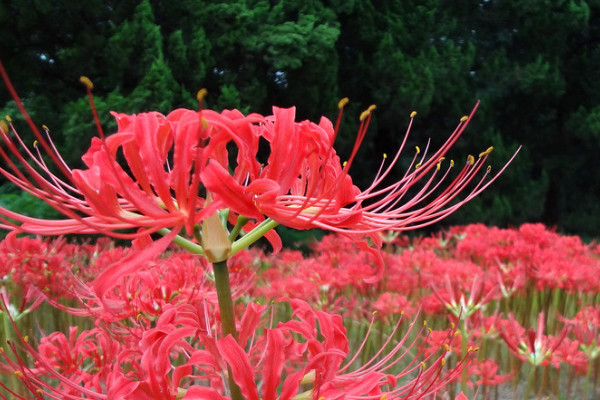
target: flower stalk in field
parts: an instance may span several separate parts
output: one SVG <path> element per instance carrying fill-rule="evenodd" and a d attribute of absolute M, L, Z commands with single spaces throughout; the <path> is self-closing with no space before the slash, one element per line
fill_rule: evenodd
<path fill-rule="evenodd" d="M 273 115 L 243 114 L 236 110 L 217 112 L 203 108 L 203 92 L 199 92 L 199 110 L 178 109 L 166 115 L 154 112 L 131 115 L 113 113 L 118 125 L 117 133 L 104 136 L 91 95 L 93 84 L 83 76 L 99 133 L 82 159 L 86 168 L 71 169 L 56 150 L 46 126 L 39 130 L 28 114 L 0 63 L 0 73 L 37 140 L 32 149 L 24 143 L 9 118 L 0 122 L 0 134 L 5 146 L 0 152 L 6 166 L 0 169 L 2 175 L 23 190 L 43 200 L 65 217 L 58 220 L 37 219 L 0 207 L 0 227 L 22 233 L 46 235 L 67 234 L 100 234 L 134 241 L 136 251 L 106 267 L 96 278 L 89 292 L 96 296 L 109 313 L 115 311 L 106 300 L 118 281 L 166 250 L 173 242 L 193 253 L 204 257 L 212 264 L 219 307 L 220 329 L 218 342 L 212 344 L 225 358 L 215 362 L 227 377 L 223 382 L 224 392 L 234 400 L 258 398 L 253 375 L 248 375 L 240 329 L 236 324 L 227 260 L 263 236 L 279 251 L 282 243 L 273 228 L 279 224 L 298 229 L 319 228 L 353 237 L 364 248 L 378 255 L 379 272 L 368 281 L 375 282 L 383 273 L 382 259 L 377 250 L 381 245 L 380 232 L 416 229 L 440 221 L 486 189 L 504 170 L 508 163 L 494 175 L 485 165 L 492 148 L 482 151 L 478 157 L 469 156 L 454 178 L 450 177 L 456 163 L 444 161 L 448 152 L 465 130 L 477 107 L 460 121 L 446 142 L 435 150 L 416 148 L 409 167 L 398 181 L 384 185 L 404 150 L 416 113 L 411 113 L 407 131 L 396 154 L 388 161 L 386 155 L 371 184 L 363 191 L 355 186 L 349 173 L 368 128 L 375 107 L 371 106 L 360 115 L 360 124 L 355 144 L 348 160 L 342 163 L 333 147 L 347 99 L 340 102 L 336 125 L 324 117 L 317 124 L 309 121 L 295 122 L 295 107 L 285 109 L 273 107 Z M 390 379 L 384 384 L 396 387 L 396 381 L 381 371 L 396 362 L 387 355 L 346 375 L 335 376 L 345 352 L 335 348 L 307 362 L 311 366 L 329 364 L 315 378 L 310 396 L 336 398 L 349 391 L 349 380 L 357 378 L 362 392 L 380 396 L 382 379 Z M 439 387 L 433 383 L 421 387 L 422 379 L 437 378 L 439 371 L 429 375 L 423 366 L 410 370 L 418 375 L 413 386 L 403 386 L 389 391 L 390 398 L 433 392 Z M 283 382 L 281 398 L 297 399 L 297 383 L 311 372 L 307 367 L 300 374 L 287 376 L 294 382 L 290 387 Z M 274 399 L 281 371 L 264 371 L 266 398 Z M 268 158 L 264 164 L 259 162 L 259 141 L 268 144 Z M 264 356 L 280 361 L 287 356 L 265 350 Z M 206 393 L 205 389 L 189 389 L 183 398 Z M 150 234 L 159 234 L 164 237 L 153 241 Z M 266 340 L 277 341 L 277 334 L 273 333 Z M 442 358 L 433 365 L 444 366 Z M 114 375 L 115 382 L 124 378 Z M 398 355 L 397 348 L 389 354 Z"/>

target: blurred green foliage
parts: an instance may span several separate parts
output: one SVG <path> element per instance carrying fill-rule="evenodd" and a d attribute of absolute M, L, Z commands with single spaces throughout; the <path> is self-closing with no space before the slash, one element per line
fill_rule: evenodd
<path fill-rule="evenodd" d="M 87 75 L 95 82 L 95 100 L 106 132 L 116 129 L 108 110 L 123 112 L 160 111 L 165 113 L 177 107 L 195 107 L 194 94 L 202 86 L 208 89 L 207 105 L 212 108 L 238 108 L 245 112 L 269 113 L 272 105 L 297 106 L 299 118 L 335 117 L 337 100 L 347 95 L 351 100 L 336 146 L 344 159 L 353 143 L 359 113 L 371 103 L 379 105 L 372 126 L 358 157 L 360 166 L 351 171 L 359 188 L 367 186 L 383 152 L 389 153 L 399 145 L 412 109 L 419 112 L 408 146 L 442 143 L 462 115 L 468 113 L 478 99 L 483 100 L 472 124 L 451 154 L 456 160 L 494 145 L 493 169 L 499 168 L 521 144 L 525 148 L 507 172 L 487 193 L 462 209 L 446 223 L 481 222 L 514 226 L 526 221 L 541 221 L 567 232 L 598 236 L 600 185 L 596 169 L 600 135 L 600 4 L 598 0 L 532 0 L 525 3 L 515 0 L 393 0 L 341 0 L 281 1 L 249 0 L 168 2 L 163 0 L 85 1 L 0 0 L 0 53 L 5 66 L 36 122 L 50 126 L 53 138 L 70 165 L 80 166 L 79 159 L 96 133 L 78 76 Z M 0 110 L 18 120 L 7 91 L 0 91 Z M 29 202 L 12 200 L 2 200 L 22 212 Z M 18 124 L 21 133 L 27 126 Z"/>

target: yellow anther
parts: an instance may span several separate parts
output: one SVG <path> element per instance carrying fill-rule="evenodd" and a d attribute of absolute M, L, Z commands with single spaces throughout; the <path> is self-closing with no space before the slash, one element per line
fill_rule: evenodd
<path fill-rule="evenodd" d="M 5 116 L 6 121 L 10 122 L 8 123 L 12 122 L 12 120 L 10 116 L 8 115 Z"/>
<path fill-rule="evenodd" d="M 420 153 L 420 149 L 419 146 L 415 146 L 416 152 L 416 154 L 419 154 Z"/>
<path fill-rule="evenodd" d="M 426 369 L 426 365 L 425 362 L 421 362 L 420 364 L 422 368 L 422 369 Z"/>
<path fill-rule="evenodd" d="M 9 130 L 8 125 L 4 120 L 0 120 L 0 129 L 4 134 L 8 134 Z"/>
<path fill-rule="evenodd" d="M 439 161 L 436 165 L 436 169 L 438 172 L 441 168 L 441 164 Z"/>
<path fill-rule="evenodd" d="M 25 344 L 26 342 L 27 344 L 29 339 L 28 336 L 24 336 L 23 341 L 24 339 Z"/>
<path fill-rule="evenodd" d="M 387 395 L 385 394 L 381 396 L 380 400 L 386 400 L 387 399 Z"/>
<path fill-rule="evenodd" d="M 424 319 L 423 326 L 427 326 L 427 321 L 425 320 Z"/>
<path fill-rule="evenodd" d="M 453 336 L 457 337 L 459 334 L 459 332 L 457 331 L 455 331 Z"/>
<path fill-rule="evenodd" d="M 371 312 L 373 313 L 372 314 L 373 316 L 377 314 L 378 312 L 379 311 L 375 310 Z"/>
<path fill-rule="evenodd" d="M 440 163 L 445 160 L 445 157 L 442 157 L 437 161 L 440 162 Z"/>
<path fill-rule="evenodd" d="M 341 109 L 347 105 L 349 101 L 350 100 L 346 97 L 343 97 L 338 103 L 338 108 Z"/>
<path fill-rule="evenodd" d="M 473 347 L 471 346 L 469 346 L 467 350 L 468 354 L 469 353 L 473 351 Z"/>
<path fill-rule="evenodd" d="M 385 153 L 383 153 L 383 159 L 387 159 L 387 154 Z"/>
<path fill-rule="evenodd" d="M 344 161 L 342 165 L 344 168 L 346 167 L 347 163 L 347 161 Z"/>
<path fill-rule="evenodd" d="M 491 153 L 493 149 L 493 147 L 489 147 L 488 149 L 480 153 L 479 156 L 480 158 L 487 155 Z"/>
<path fill-rule="evenodd" d="M 464 122 L 468 120 L 468 116 L 463 116 L 462 118 L 461 116 L 460 122 Z"/>
<path fill-rule="evenodd" d="M 444 343 L 444 347 L 445 351 L 449 352 L 450 350 L 450 348 L 448 344 L 446 343 Z"/>
<path fill-rule="evenodd" d="M 467 163 L 470 165 L 473 165 L 475 162 L 474 156 L 470 155 L 469 155 L 467 159 Z"/>
<path fill-rule="evenodd" d="M 415 165 L 415 169 L 417 169 L 421 167 L 421 163 L 418 163 Z"/>
<path fill-rule="evenodd" d="M 371 105 L 366 110 L 362 112 L 359 118 L 360 121 L 364 121 L 367 117 L 369 117 L 372 112 L 373 111 L 377 108 L 376 107 L 375 105 Z"/>
<path fill-rule="evenodd" d="M 450 162 L 450 166 L 453 167 L 454 165 L 454 160 L 451 160 Z"/>
<path fill-rule="evenodd" d="M 490 164 L 487 168 L 487 173 L 490 173 L 492 168 Z"/>
<path fill-rule="evenodd" d="M 38 144 L 38 141 L 36 140 L 34 140 L 33 145 L 34 148 L 36 148 Z"/>
<path fill-rule="evenodd" d="M 89 78 L 85 76 L 81 76 L 79 79 L 81 83 L 85 85 L 89 90 L 92 90 L 94 86 L 92 82 Z"/>
<path fill-rule="evenodd" d="M 45 131 L 49 131 L 49 127 L 48 129 L 47 125 L 42 125 L 42 129 Z"/>
<path fill-rule="evenodd" d="M 196 99 L 199 101 L 202 101 L 208 93 L 208 92 L 206 88 L 199 89 L 196 95 Z"/>
<path fill-rule="evenodd" d="M 23 373 L 20 371 L 14 371 L 14 375 L 20 378 L 24 377 L 23 376 Z"/>
<path fill-rule="evenodd" d="M 451 323 L 451 328 L 452 330 L 455 329 L 455 325 L 452 321 Z"/>
<path fill-rule="evenodd" d="M 416 111 L 412 111 L 410 115 L 410 118 L 414 118 L 417 114 L 417 113 Z"/>
<path fill-rule="evenodd" d="M 446 360 L 442 358 L 441 361 L 441 365 L 444 366 L 445 366 L 446 362 Z"/>

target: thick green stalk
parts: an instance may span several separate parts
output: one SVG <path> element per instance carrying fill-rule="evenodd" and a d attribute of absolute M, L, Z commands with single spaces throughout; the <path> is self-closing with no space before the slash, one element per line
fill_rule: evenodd
<path fill-rule="evenodd" d="M 215 285 L 217 293 L 219 309 L 221 317 L 222 333 L 224 337 L 230 334 L 237 340 L 238 334 L 236 327 L 232 296 L 228 269 L 226 260 L 213 263 L 213 269 L 215 280 Z M 228 367 L 228 379 L 232 400 L 243 400 L 240 389 L 233 379 L 231 368 Z"/>
<path fill-rule="evenodd" d="M 236 339 L 238 338 L 235 322 L 235 316 L 233 310 L 233 301 L 232 297 L 228 270 L 226 261 L 213 263 L 213 268 L 215 280 L 215 285 L 217 293 L 219 307 L 223 332 L 223 336 L 230 334 Z"/>

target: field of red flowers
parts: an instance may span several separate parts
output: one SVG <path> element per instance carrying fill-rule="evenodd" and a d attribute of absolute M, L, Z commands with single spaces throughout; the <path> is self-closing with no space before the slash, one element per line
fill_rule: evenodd
<path fill-rule="evenodd" d="M 598 398 L 600 391 L 600 245 L 583 243 L 578 237 L 560 235 L 536 223 L 513 229 L 490 228 L 479 224 L 454 227 L 435 235 L 411 239 L 396 235 L 384 236 L 384 276 L 374 283 L 371 278 L 379 273 L 372 253 L 359 249 L 351 240 L 333 233 L 312 244 L 310 253 L 288 250 L 270 256 L 255 248 L 237 253 L 229 262 L 239 337 L 218 338 L 219 315 L 212 268 L 204 258 L 174 250 L 119 279 L 100 303 L 88 284 L 113 261 L 126 257 L 131 250 L 104 239 L 92 244 L 72 244 L 63 239 L 47 240 L 10 235 L 0 243 L 0 294 L 5 306 L 3 318 L 0 398 L 118 398 L 218 399 L 224 370 L 233 375 L 246 399 L 381 398 L 389 385 L 396 397 L 454 399 L 462 392 L 468 399 L 541 398 Z M 310 389 L 319 386 L 319 394 Z"/>

